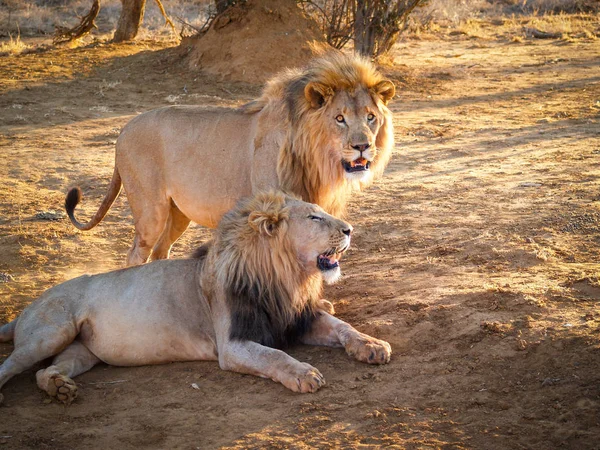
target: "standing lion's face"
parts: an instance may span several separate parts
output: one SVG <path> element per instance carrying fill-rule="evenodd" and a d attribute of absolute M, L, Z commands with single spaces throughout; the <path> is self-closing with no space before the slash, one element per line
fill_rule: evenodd
<path fill-rule="evenodd" d="M 300 262 L 308 273 L 320 271 L 327 283 L 331 284 L 338 280 L 341 274 L 339 263 L 340 256 L 349 248 L 352 226 L 348 223 L 330 215 L 317 205 L 294 200 L 287 204 L 290 208 L 287 234 L 295 247 Z"/>
<path fill-rule="evenodd" d="M 321 130 L 320 135 L 327 135 L 327 150 L 334 161 L 339 161 L 345 177 L 350 180 L 365 181 L 370 175 L 370 167 L 377 156 L 377 136 L 386 119 L 386 104 L 395 94 L 394 85 L 388 80 L 384 80 L 369 89 L 363 87 L 335 90 L 316 83 L 308 83 L 305 89 L 305 96 L 308 102 L 314 110 L 319 110 L 319 118 L 321 125 L 327 130 Z"/>
<path fill-rule="evenodd" d="M 376 137 L 384 120 L 384 116 L 380 109 L 366 90 L 361 89 L 355 92 L 343 91 L 336 94 L 331 101 L 330 105 L 326 107 L 325 119 L 329 122 L 328 126 L 332 134 L 337 137 L 339 144 L 338 148 L 340 161 L 346 177 L 351 180 L 362 180 L 368 175 L 370 166 L 377 154 Z"/>

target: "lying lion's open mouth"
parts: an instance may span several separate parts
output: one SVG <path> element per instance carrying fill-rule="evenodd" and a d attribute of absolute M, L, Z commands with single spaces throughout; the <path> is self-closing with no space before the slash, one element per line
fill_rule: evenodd
<path fill-rule="evenodd" d="M 346 172 L 350 173 L 357 172 L 368 171 L 371 164 L 366 158 L 360 157 L 355 160 L 350 162 L 342 159 L 342 164 Z"/>
<path fill-rule="evenodd" d="M 317 266 L 322 272 L 334 269 L 339 267 L 339 260 L 342 254 L 346 251 L 348 247 L 344 247 L 343 249 L 331 249 L 321 254 L 317 258 Z"/>

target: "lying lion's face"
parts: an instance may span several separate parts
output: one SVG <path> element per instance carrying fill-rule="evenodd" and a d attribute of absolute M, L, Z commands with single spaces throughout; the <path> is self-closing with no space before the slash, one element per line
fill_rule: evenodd
<path fill-rule="evenodd" d="M 349 248 L 352 226 L 346 222 L 330 215 L 317 205 L 303 202 L 297 200 L 293 200 L 288 203 L 289 209 L 288 234 L 296 250 L 301 263 L 309 273 L 321 272 L 326 282 L 330 284 L 338 280 L 341 274 L 339 263 L 340 256 Z"/>

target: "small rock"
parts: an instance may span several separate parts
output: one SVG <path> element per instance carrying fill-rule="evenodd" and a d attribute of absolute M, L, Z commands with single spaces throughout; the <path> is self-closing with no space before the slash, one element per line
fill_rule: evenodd
<path fill-rule="evenodd" d="M 47 210 L 49 211 L 43 211 L 36 214 L 34 215 L 35 219 L 53 221 L 65 219 L 66 215 L 63 211 Z"/>
<path fill-rule="evenodd" d="M 543 387 L 555 385 L 562 380 L 559 378 L 545 378 L 541 383 Z"/>
<path fill-rule="evenodd" d="M 538 182 L 523 182 L 519 184 L 518 187 L 522 188 L 537 187 L 541 187 L 542 185 L 542 183 Z"/>
<path fill-rule="evenodd" d="M 5 283 L 9 282 L 14 281 L 14 277 L 7 273 L 0 272 L 0 283 Z"/>
<path fill-rule="evenodd" d="M 192 383 L 191 386 L 193 389 L 198 390 L 200 389 L 197 383 Z"/>

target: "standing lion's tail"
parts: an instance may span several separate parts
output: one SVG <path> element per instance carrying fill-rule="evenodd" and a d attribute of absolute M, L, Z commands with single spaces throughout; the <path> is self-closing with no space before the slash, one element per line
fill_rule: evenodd
<path fill-rule="evenodd" d="M 15 319 L 9 323 L 2 326 L 0 326 L 0 342 L 7 342 L 13 340 L 15 328 L 16 328 L 17 320 L 19 319 Z"/>
<path fill-rule="evenodd" d="M 65 205 L 66 211 L 70 219 L 74 226 L 81 230 L 89 230 L 96 226 L 104 217 L 120 192 L 121 191 L 122 183 L 120 175 L 116 166 L 115 167 L 112 179 L 108 190 L 98 210 L 92 219 L 85 223 L 81 223 L 74 217 L 74 210 L 77 205 L 81 201 L 82 195 L 81 191 L 79 187 L 72 188 L 68 193 L 65 200 Z"/>

